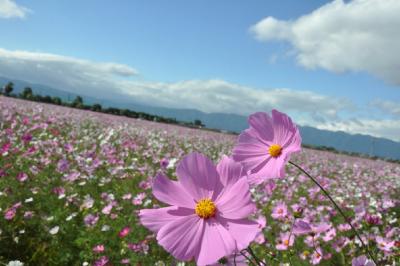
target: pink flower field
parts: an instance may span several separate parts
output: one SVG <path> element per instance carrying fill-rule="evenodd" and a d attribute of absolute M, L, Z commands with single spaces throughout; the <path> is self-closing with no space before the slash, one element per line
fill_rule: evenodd
<path fill-rule="evenodd" d="M 296 126 L 288 127 L 291 135 L 283 133 L 270 141 L 267 131 L 250 129 L 238 136 L 176 126 L 8 98 L 0 96 L 0 264 L 5 265 L 20 262 L 26 265 L 307 265 L 376 265 L 400 265 L 400 165 L 379 160 L 372 160 L 308 149 L 300 149 L 300 138 L 296 138 Z M 288 161 L 288 159 L 309 173 L 330 195 L 347 217 L 347 222 L 317 185 Z M 255 146 L 262 152 L 269 153 L 271 158 L 257 157 L 257 161 L 250 156 L 260 151 L 248 149 Z M 270 178 L 264 166 L 273 165 L 277 178 Z M 286 158 L 286 146 L 294 146 Z M 257 113 L 259 117 L 269 123 L 269 118 Z M 356 229 L 362 241 L 357 236 L 349 223 Z M 262 180 L 253 176 L 262 172 Z"/>

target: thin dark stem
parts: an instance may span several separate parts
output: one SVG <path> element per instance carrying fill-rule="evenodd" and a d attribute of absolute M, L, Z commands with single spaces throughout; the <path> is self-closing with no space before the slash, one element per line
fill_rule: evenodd
<path fill-rule="evenodd" d="M 312 236 L 313 248 L 316 253 L 321 257 L 323 256 L 317 251 L 317 249 L 315 243 L 315 238 L 316 237 Z"/>
<path fill-rule="evenodd" d="M 242 250 L 240 253 L 240 254 L 246 258 L 251 264 L 256 265 L 260 265 L 258 263 L 256 264 L 246 255 L 245 254 Z"/>
<path fill-rule="evenodd" d="M 367 252 L 370 257 L 374 262 L 377 266 L 378 264 L 374 257 L 368 248 L 364 243 L 362 239 L 355 228 L 341 209 L 329 194 L 318 182 L 315 178 L 314 178 L 307 172 L 298 165 L 290 161 L 288 162 L 297 168 L 302 172 L 316 184 L 335 207 L 340 214 L 342 215 L 345 220 L 350 226 L 357 237 L 361 243 L 363 247 Z"/>
<path fill-rule="evenodd" d="M 247 248 L 247 249 L 252 256 L 256 261 L 259 265 L 261 262 L 261 264 L 266 266 L 266 264 L 261 260 L 257 257 L 253 251 L 250 246 Z"/>

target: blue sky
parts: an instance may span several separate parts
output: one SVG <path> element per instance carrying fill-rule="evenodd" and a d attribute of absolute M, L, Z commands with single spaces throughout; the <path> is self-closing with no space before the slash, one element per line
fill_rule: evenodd
<path fill-rule="evenodd" d="M 396 47 L 400 42 L 400 20 L 396 14 L 400 9 L 399 1 L 360 0 L 346 1 L 241 1 L 237 0 L 215 1 L 127 1 L 88 0 L 82 1 L 54 1 L 0 0 L 0 75 L 58 87 L 83 94 L 110 97 L 110 88 L 116 94 L 126 95 L 143 103 L 178 108 L 193 108 L 208 112 L 231 112 L 246 115 L 255 111 L 267 111 L 272 108 L 277 108 L 292 115 L 299 123 L 326 129 L 368 134 L 400 140 L 400 78 L 396 75 L 400 65 L 400 53 Z M 179 93 L 176 101 L 164 99 Z"/>

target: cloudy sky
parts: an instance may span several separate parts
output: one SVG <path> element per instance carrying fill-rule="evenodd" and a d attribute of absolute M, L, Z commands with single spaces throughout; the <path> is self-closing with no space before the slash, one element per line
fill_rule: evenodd
<path fill-rule="evenodd" d="M 218 1 L 156 0 L 141 1 L 123 0 L 118 1 L 76 0 L 0 0 L 0 76 L 29 81 L 85 95 L 107 98 L 122 95 L 133 101 L 152 105 L 179 108 L 193 108 L 206 112 L 222 112 L 246 115 L 256 111 L 268 111 L 274 108 L 290 114 L 297 123 L 325 129 L 367 134 L 400 141 L 400 15 L 400 0 L 307 1 L 223 0 Z"/>

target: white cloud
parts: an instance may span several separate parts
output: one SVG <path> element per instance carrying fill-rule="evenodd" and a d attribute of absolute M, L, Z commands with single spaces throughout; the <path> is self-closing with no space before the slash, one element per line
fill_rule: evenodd
<path fill-rule="evenodd" d="M 371 135 L 377 137 L 381 137 L 397 141 L 400 141 L 400 134 L 399 136 L 400 128 L 400 120 L 395 120 L 387 119 L 383 120 L 363 119 L 357 120 L 349 120 L 338 122 L 319 124 L 313 125 L 318 128 L 333 131 L 341 131 L 348 132 L 353 134 L 358 133 L 358 134 Z"/>
<path fill-rule="evenodd" d="M 12 0 L 0 0 L 0 18 L 25 18 L 27 14 L 27 13 L 32 12 L 27 8 L 19 5 Z"/>
<path fill-rule="evenodd" d="M 395 117 L 400 118 L 400 104 L 399 102 L 387 101 L 389 100 L 376 99 L 378 100 L 374 100 L 371 104 L 371 106 L 377 107 L 377 108 L 386 113 L 390 114 Z"/>
<path fill-rule="evenodd" d="M 120 79 L 135 76 L 138 72 L 134 69 L 126 65 L 111 63 L 104 63 L 85 60 L 64 56 L 45 53 L 30 52 L 24 51 L 11 51 L 0 48 L 0 75 L 11 78 L 20 78 L 35 83 L 39 83 L 77 93 L 83 92 L 81 90 L 86 90 L 93 95 L 109 92 L 109 88 L 113 88 L 114 92 L 118 92 L 119 90 L 116 84 Z"/>
<path fill-rule="evenodd" d="M 289 112 L 323 117 L 327 119 L 337 119 L 338 112 L 352 108 L 352 104 L 347 100 L 334 98 L 318 94 L 308 91 L 300 91 L 289 89 L 259 89 L 251 87 L 243 86 L 222 80 L 215 79 L 213 80 L 191 80 L 172 83 L 128 82 L 124 83 L 123 89 L 126 93 L 143 102 L 151 103 L 163 106 L 178 108 L 194 108 L 206 112 L 236 113 L 237 114 L 247 115 L 258 110 L 269 110 L 276 108 Z"/>
<path fill-rule="evenodd" d="M 307 68 L 322 68 L 333 72 L 354 71 L 364 71 L 379 77 L 392 84 L 400 85 L 400 76 L 398 72 L 400 68 L 400 0 L 354 0 L 346 3 L 342 0 L 337 0 L 323 6 L 308 14 L 294 20 L 281 20 L 271 17 L 267 17 L 251 27 L 251 31 L 259 41 L 285 41 L 291 44 L 298 63 Z"/>
<path fill-rule="evenodd" d="M 192 80 L 170 83 L 138 81 L 121 78 L 122 77 L 133 77 L 137 74 L 136 70 L 126 65 L 111 63 L 101 63 L 69 57 L 51 54 L 20 51 L 11 51 L 0 48 L 0 76 L 23 79 L 35 83 L 43 84 L 69 91 L 99 97 L 109 97 L 117 95 L 129 96 L 137 102 L 159 106 L 178 108 L 192 108 L 207 112 L 222 112 L 246 115 L 257 110 L 268 110 L 276 108 L 313 117 L 319 117 L 335 119 L 340 110 L 351 108 L 351 103 L 345 100 L 333 98 L 307 91 L 299 91 L 288 89 L 260 89 L 238 85 L 221 80 Z"/>

